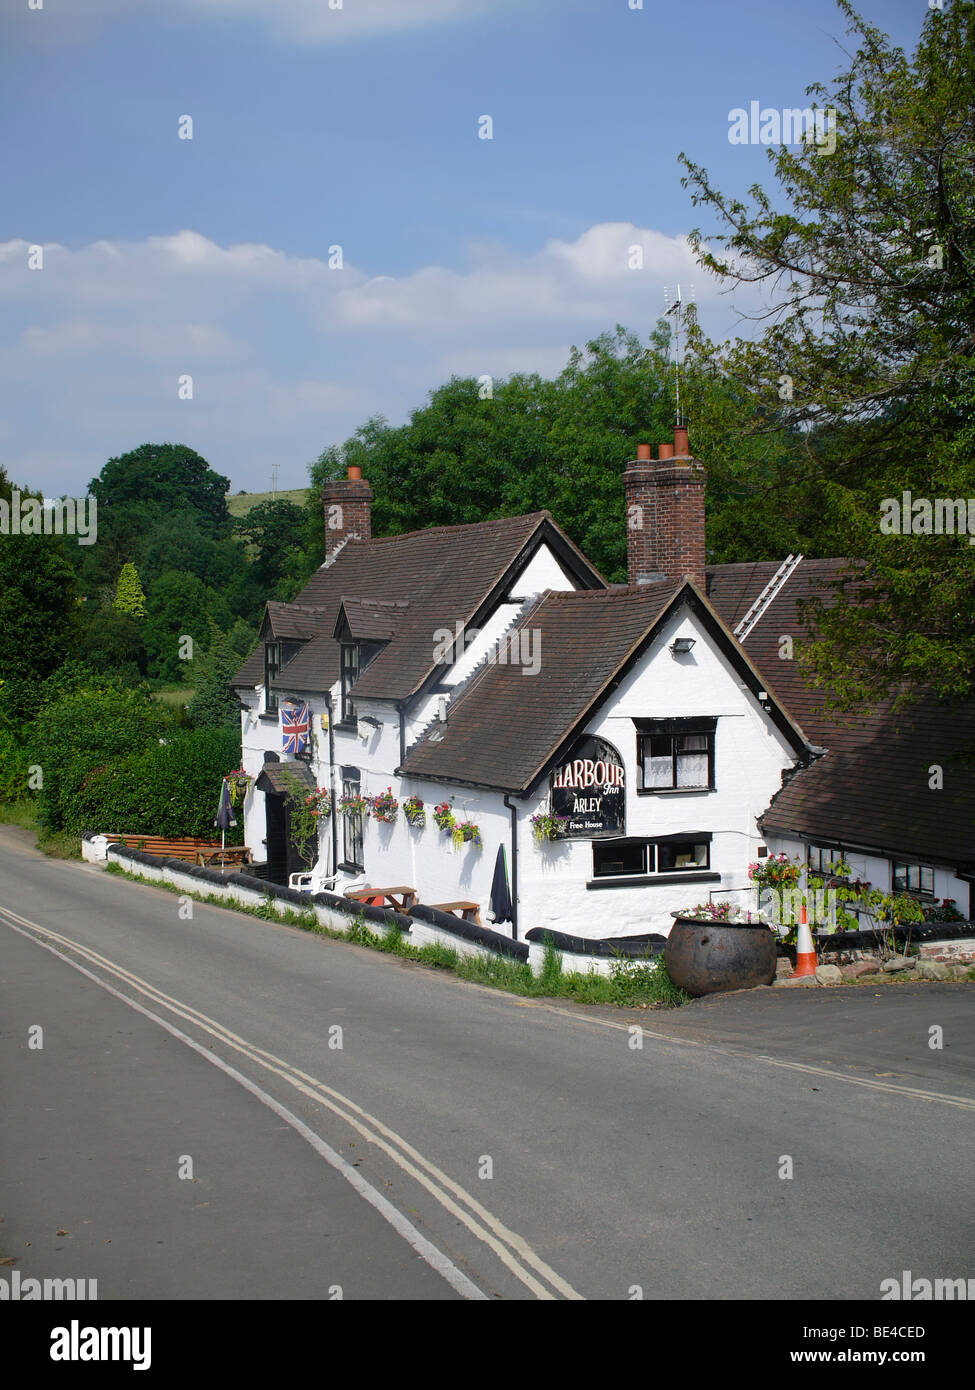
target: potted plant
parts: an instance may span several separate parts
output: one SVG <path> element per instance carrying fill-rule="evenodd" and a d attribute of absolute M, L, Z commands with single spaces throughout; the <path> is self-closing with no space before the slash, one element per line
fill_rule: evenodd
<path fill-rule="evenodd" d="M 569 818 L 556 813 L 548 812 L 541 812 L 531 817 L 530 822 L 534 838 L 539 845 L 561 837 L 569 823 Z"/>
<path fill-rule="evenodd" d="M 777 961 L 776 941 L 771 929 L 761 916 L 726 900 L 698 905 L 672 913 L 675 920 L 667 939 L 664 954 L 666 969 L 674 983 L 694 997 L 711 993 L 771 984 L 775 977 Z"/>
<path fill-rule="evenodd" d="M 464 820 L 466 821 L 455 822 L 451 829 L 451 837 L 454 847 L 458 848 L 465 842 L 473 843 L 476 848 L 480 848 L 482 844 L 479 828 L 475 822 Z"/>
<path fill-rule="evenodd" d="M 403 804 L 403 812 L 409 825 L 419 828 L 425 827 L 426 813 L 423 800 L 414 796 L 407 799 Z"/>
<path fill-rule="evenodd" d="M 435 806 L 433 813 L 433 818 L 438 827 L 443 831 L 452 831 L 455 824 L 455 820 L 452 805 L 446 801 Z"/>
<path fill-rule="evenodd" d="M 394 823 L 399 809 L 399 803 L 392 793 L 391 787 L 387 787 L 386 791 L 375 796 L 370 799 L 371 814 L 374 820 L 386 823 Z"/>

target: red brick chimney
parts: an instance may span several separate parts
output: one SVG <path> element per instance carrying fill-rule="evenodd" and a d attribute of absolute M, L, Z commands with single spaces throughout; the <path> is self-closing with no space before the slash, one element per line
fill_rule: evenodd
<path fill-rule="evenodd" d="M 689 454 L 687 428 L 675 429 L 674 442 L 660 445 L 658 461 L 653 462 L 650 444 L 639 444 L 636 459 L 628 464 L 624 474 L 624 483 L 627 513 L 628 581 L 631 586 L 649 583 L 665 578 L 677 582 L 687 576 L 692 577 L 703 591 L 705 586 L 705 466 Z"/>
<path fill-rule="evenodd" d="M 326 556 L 325 564 L 329 563 L 346 541 L 365 541 L 371 539 L 371 506 L 373 494 L 368 482 L 362 478 L 359 465 L 349 465 L 346 479 L 336 479 L 324 485 L 323 492 Z"/>

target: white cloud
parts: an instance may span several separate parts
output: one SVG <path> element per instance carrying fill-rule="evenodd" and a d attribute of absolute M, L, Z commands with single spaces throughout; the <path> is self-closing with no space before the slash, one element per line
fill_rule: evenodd
<path fill-rule="evenodd" d="M 7 389 L 2 459 L 11 477 L 70 494 L 100 470 L 105 459 L 150 439 L 183 439 L 240 486 L 264 484 L 273 457 L 302 482 L 305 463 L 378 412 L 397 422 L 452 373 L 501 377 L 517 371 L 554 375 L 564 366 L 570 343 L 580 344 L 619 323 L 646 336 L 663 314 L 665 284 L 693 282 L 703 325 L 714 337 L 731 330 L 733 306 L 695 265 L 686 240 L 624 222 L 592 226 L 574 240 L 551 239 L 529 255 L 484 244 L 469 248 L 466 268 L 424 265 L 403 276 L 368 275 L 346 255 L 344 270 L 330 270 L 326 246 L 319 257 L 296 257 L 269 246 L 249 243 L 222 246 L 191 229 L 130 243 L 101 241 L 76 249 L 53 244 L 45 248 L 44 270 L 29 270 L 26 241 L 0 243 L 0 298 L 5 334 L 0 341 L 0 369 Z M 193 400 L 179 400 L 178 383 L 183 373 L 193 376 Z M 643 269 L 629 269 L 634 245 L 643 249 Z"/>
<path fill-rule="evenodd" d="M 469 20 L 510 7 L 513 0 L 184 0 L 184 6 L 191 2 L 196 11 L 216 15 L 257 17 L 268 22 L 276 36 L 311 43 L 329 43 Z M 523 9 L 531 0 L 521 0 Z"/>
<path fill-rule="evenodd" d="M 130 19 L 136 11 L 139 17 L 179 18 L 197 26 L 202 21 L 255 21 L 266 26 L 277 40 L 302 44 L 339 43 L 470 21 L 489 15 L 498 19 L 501 14 L 549 7 L 554 0 L 137 0 L 49 0 L 42 10 L 28 10 L 26 0 L 0 0 L 4 26 L 17 42 L 44 45 L 81 42 L 94 34 L 107 22 Z"/>

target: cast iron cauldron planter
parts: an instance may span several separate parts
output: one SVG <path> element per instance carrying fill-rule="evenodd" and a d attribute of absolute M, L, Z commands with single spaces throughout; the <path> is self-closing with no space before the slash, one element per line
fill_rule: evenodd
<path fill-rule="evenodd" d="M 769 927 L 761 923 L 727 922 L 688 917 L 673 913 L 675 920 L 665 946 L 665 967 L 674 983 L 692 996 L 772 984 L 775 978 L 777 957 L 776 940 Z"/>

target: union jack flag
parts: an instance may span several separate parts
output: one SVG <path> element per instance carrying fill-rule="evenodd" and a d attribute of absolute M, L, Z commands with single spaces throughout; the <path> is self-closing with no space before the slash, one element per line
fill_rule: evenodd
<path fill-rule="evenodd" d="M 310 725 L 308 705 L 305 703 L 281 706 L 282 740 L 283 751 L 293 754 L 298 754 L 308 750 Z"/>

